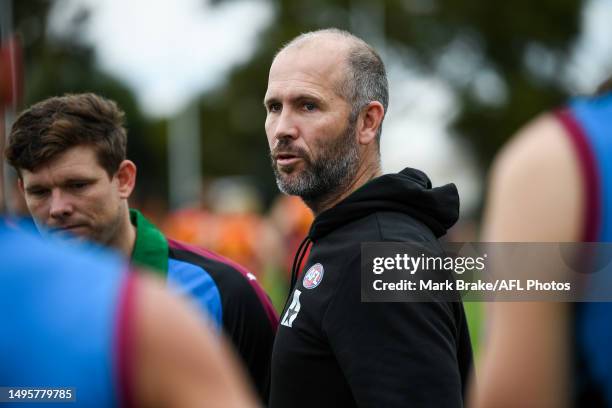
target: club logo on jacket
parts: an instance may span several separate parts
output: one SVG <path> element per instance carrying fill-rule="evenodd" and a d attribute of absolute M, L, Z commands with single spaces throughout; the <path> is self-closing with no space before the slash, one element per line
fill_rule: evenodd
<path fill-rule="evenodd" d="M 296 289 L 293 294 L 292 301 L 283 318 L 281 322 L 282 325 L 286 326 L 291 328 L 293 322 L 296 318 L 300 310 L 301 306 L 299 299 L 301 292 Z"/>
<path fill-rule="evenodd" d="M 305 275 L 303 279 L 303 286 L 307 289 L 313 289 L 317 287 L 323 279 L 324 271 L 322 264 L 318 263 L 309 268 Z"/>

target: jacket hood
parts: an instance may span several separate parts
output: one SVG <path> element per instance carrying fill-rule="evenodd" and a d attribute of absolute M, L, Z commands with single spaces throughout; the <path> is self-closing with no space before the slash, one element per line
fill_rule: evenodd
<path fill-rule="evenodd" d="M 410 168 L 406 168 L 399 173 L 382 175 L 368 182 L 333 207 L 323 212 L 316 217 L 312 225 L 308 236 L 311 240 L 315 241 L 341 226 L 379 211 L 392 211 L 405 213 L 427 225 L 437 237 L 444 235 L 451 226 L 457 221 L 459 214 L 459 198 L 457 189 L 454 184 L 447 184 L 440 187 L 432 188 L 431 181 L 423 172 Z"/>

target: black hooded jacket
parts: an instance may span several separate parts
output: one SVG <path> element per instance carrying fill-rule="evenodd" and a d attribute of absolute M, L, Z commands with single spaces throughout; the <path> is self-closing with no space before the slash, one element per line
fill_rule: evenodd
<path fill-rule="evenodd" d="M 443 253 L 437 240 L 458 220 L 459 202 L 456 186 L 450 184 L 434 189 L 425 173 L 408 168 L 399 173 L 381 176 L 370 181 L 332 208 L 321 213 L 314 221 L 305 243 L 312 243 L 311 251 L 282 314 L 273 352 L 270 407 L 462 407 L 467 377 L 472 361 L 471 346 L 464 311 L 460 302 L 361 303 L 360 259 L 362 242 L 418 242 L 428 246 L 433 253 Z M 296 255 L 296 266 L 309 246 L 305 244 Z"/>

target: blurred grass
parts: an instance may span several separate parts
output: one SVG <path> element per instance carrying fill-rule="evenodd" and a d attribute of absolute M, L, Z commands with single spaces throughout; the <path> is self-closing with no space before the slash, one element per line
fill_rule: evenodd
<path fill-rule="evenodd" d="M 265 272 L 261 279 L 261 285 L 270 298 L 274 307 L 280 316 L 281 314 L 288 296 L 288 290 L 289 284 L 282 272 L 274 268 L 270 267 L 265 269 Z"/>
<path fill-rule="evenodd" d="M 484 328 L 484 302 L 464 302 L 464 306 L 466 314 L 467 320 L 474 356 L 474 360 L 477 361 L 480 353 L 481 340 Z"/>

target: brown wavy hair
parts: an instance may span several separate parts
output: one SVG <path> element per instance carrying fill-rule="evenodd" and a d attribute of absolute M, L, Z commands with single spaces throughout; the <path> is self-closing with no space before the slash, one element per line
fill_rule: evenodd
<path fill-rule="evenodd" d="M 15 168 L 21 178 L 21 169 L 32 171 L 73 147 L 87 145 L 94 147 L 98 162 L 112 178 L 120 164 L 126 157 L 127 133 L 124 124 L 125 113 L 113 101 L 92 93 L 70 94 L 59 97 L 52 97 L 37 103 L 21 113 L 12 126 L 5 153 L 8 163 Z"/>

